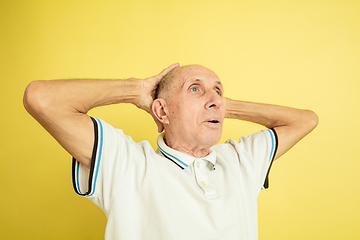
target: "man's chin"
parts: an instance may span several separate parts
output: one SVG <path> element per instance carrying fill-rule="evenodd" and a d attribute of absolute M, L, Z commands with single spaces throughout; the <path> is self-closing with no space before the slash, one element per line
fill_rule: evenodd
<path fill-rule="evenodd" d="M 208 145 L 210 147 L 214 146 L 214 145 L 218 144 L 221 138 L 221 134 L 217 134 L 215 135 L 209 135 L 203 139 L 207 146 Z"/>

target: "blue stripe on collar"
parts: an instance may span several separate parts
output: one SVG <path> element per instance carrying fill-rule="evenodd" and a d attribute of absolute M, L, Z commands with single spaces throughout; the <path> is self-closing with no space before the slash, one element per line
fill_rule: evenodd
<path fill-rule="evenodd" d="M 176 157 L 168 153 L 159 146 L 159 144 L 157 144 L 158 147 L 164 156 L 173 161 L 183 169 L 186 167 L 187 167 L 189 166 Z"/>

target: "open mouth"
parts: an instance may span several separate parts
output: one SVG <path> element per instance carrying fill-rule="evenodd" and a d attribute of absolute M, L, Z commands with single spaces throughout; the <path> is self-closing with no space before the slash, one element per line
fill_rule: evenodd
<path fill-rule="evenodd" d="M 206 123 L 215 124 L 219 124 L 220 122 L 220 118 L 216 117 L 212 117 L 205 120 Z"/>
<path fill-rule="evenodd" d="M 219 121 L 217 120 L 211 120 L 207 122 L 214 123 L 219 123 Z"/>

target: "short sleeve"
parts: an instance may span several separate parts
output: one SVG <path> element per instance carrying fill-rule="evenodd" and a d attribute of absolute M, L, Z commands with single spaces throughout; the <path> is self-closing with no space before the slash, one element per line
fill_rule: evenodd
<path fill-rule="evenodd" d="M 127 175 L 132 166 L 132 160 L 140 151 L 136 151 L 138 147 L 134 141 L 128 136 L 124 134 L 122 130 L 116 129 L 107 123 L 100 119 L 91 118 L 94 124 L 94 132 L 95 136 L 90 169 L 86 168 L 73 157 L 72 176 L 74 189 L 77 194 L 88 197 L 92 201 L 106 213 L 114 195 L 121 189 Z"/>
<path fill-rule="evenodd" d="M 266 188 L 268 188 L 269 184 L 268 178 L 269 172 L 277 150 L 278 142 L 277 135 L 274 129 L 267 129 L 269 130 L 264 130 L 249 136 L 241 137 L 239 143 L 232 139 L 229 139 L 228 142 L 234 146 L 239 156 L 240 166 L 248 176 L 254 184 L 256 188 L 260 190 Z"/>

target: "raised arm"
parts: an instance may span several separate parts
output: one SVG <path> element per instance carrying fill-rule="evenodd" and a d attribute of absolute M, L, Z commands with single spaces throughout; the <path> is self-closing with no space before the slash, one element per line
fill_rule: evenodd
<path fill-rule="evenodd" d="M 178 64 L 174 64 L 165 69 L 158 75 L 144 80 L 132 78 L 125 80 L 95 80 L 91 79 L 83 80 L 67 80 L 35 81 L 30 83 L 25 91 L 23 102 L 26 109 L 69 153 L 85 166 L 90 167 L 92 150 L 94 142 L 94 133 L 93 124 L 87 113 L 90 109 L 100 106 L 121 103 L 131 103 L 151 114 L 151 104 L 153 100 L 151 94 L 154 88 L 161 80 L 165 74 L 178 66 Z M 159 130 L 163 127 L 157 122 Z"/>
<path fill-rule="evenodd" d="M 286 152 L 316 127 L 318 122 L 318 117 L 313 111 L 290 108 L 281 106 L 257 103 L 239 101 L 225 98 L 226 110 L 226 118 L 233 118 L 248 121 L 260 124 L 268 128 L 272 128 L 276 131 L 278 138 L 278 149 L 274 159 L 278 158 Z"/>

